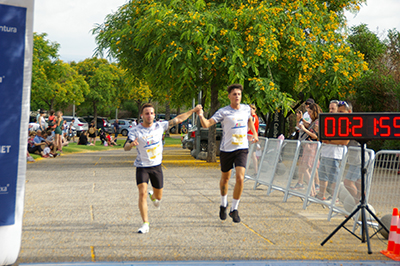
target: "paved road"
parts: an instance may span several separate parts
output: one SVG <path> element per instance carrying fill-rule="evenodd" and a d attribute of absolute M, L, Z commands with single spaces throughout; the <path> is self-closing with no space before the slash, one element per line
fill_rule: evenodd
<path fill-rule="evenodd" d="M 328 210 L 314 203 L 303 211 L 301 199 L 293 197 L 286 203 L 282 202 L 283 196 L 282 192 L 274 192 L 267 196 L 267 186 L 261 186 L 253 191 L 254 181 L 246 182 L 240 206 L 241 223 L 235 225 L 229 218 L 224 222 L 219 221 L 219 169 L 217 163 L 210 164 L 193 160 L 188 151 L 177 147 L 166 147 L 164 153 L 164 164 L 165 187 L 161 210 L 149 205 L 150 233 L 142 235 L 135 233 L 142 223 L 137 205 L 137 191 L 132 163 L 136 155 L 136 151 L 126 152 L 117 150 L 66 155 L 53 159 L 42 160 L 28 165 L 21 253 L 16 264 L 34 263 L 87 262 L 146 262 L 153 261 L 173 262 L 204 261 L 205 265 L 220 262 L 242 265 L 237 261 L 294 261 L 311 260 L 318 264 L 319 260 L 366 262 L 378 264 L 395 265 L 378 251 L 386 248 L 387 243 L 376 237 L 370 238 L 373 254 L 367 255 L 367 246 L 342 228 L 323 248 L 320 244 L 344 219 L 341 215 L 327 222 Z M 234 180 L 230 180 L 229 202 L 230 202 Z"/>

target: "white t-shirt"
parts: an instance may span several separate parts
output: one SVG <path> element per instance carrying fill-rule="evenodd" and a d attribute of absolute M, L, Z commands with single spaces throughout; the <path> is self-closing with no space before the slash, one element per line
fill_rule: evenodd
<path fill-rule="evenodd" d="M 157 122 L 153 123 L 151 127 L 147 128 L 140 124 L 135 127 L 132 127 L 128 135 L 128 139 L 134 141 L 136 138 L 138 142 L 137 151 L 138 154 L 134 163 L 134 166 L 139 167 L 150 167 L 160 165 L 162 161 L 162 153 L 163 151 L 162 138 L 164 131 L 168 130 L 169 121 L 164 121 L 162 122 Z"/>
<path fill-rule="evenodd" d="M 344 146 L 343 145 L 329 144 L 323 144 L 321 147 L 321 157 L 323 157 L 337 159 L 341 160 L 342 159 Z"/>
<path fill-rule="evenodd" d="M 211 117 L 216 123 L 221 122 L 222 127 L 223 131 L 223 135 L 221 141 L 220 150 L 226 152 L 230 152 L 241 149 L 247 149 L 248 147 L 247 133 L 248 129 L 248 121 L 251 116 L 251 109 L 249 105 L 240 104 L 239 110 L 233 109 L 230 105 L 220 109 Z"/>

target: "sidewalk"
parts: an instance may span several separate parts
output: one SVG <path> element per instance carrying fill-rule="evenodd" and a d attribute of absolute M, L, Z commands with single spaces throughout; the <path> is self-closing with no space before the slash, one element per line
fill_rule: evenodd
<path fill-rule="evenodd" d="M 201 261 L 204 265 L 293 265 L 303 263 L 310 265 L 329 265 L 326 260 L 344 265 L 359 265 L 363 261 L 369 265 L 397 265 L 378 251 L 386 249 L 387 242 L 375 236 L 371 239 L 372 255 L 367 254 L 367 246 L 342 228 L 322 247 L 320 243 L 344 220 L 343 216 L 338 216 L 327 222 L 327 210 L 314 203 L 303 211 L 301 199 L 293 197 L 283 204 L 283 193 L 274 192 L 267 196 L 267 187 L 261 186 L 253 191 L 254 181 L 246 182 L 239 209 L 242 222 L 234 225 L 229 217 L 225 222 L 219 221 L 219 181 L 220 175 L 218 163 L 211 164 L 193 159 L 188 150 L 177 147 L 165 147 L 163 165 L 165 179 L 163 200 L 160 211 L 149 204 L 150 232 L 144 235 L 135 233 L 142 223 L 137 205 L 137 190 L 134 175 L 133 161 L 137 151 L 125 152 L 121 150 L 69 155 L 28 165 L 26 185 L 25 204 L 21 252 L 16 264 L 37 263 L 53 263 L 80 262 L 73 265 L 86 265 L 90 262 L 103 265 L 145 265 L 157 265 L 196 265 Z M 228 199 L 231 203 L 234 180 L 230 180 Z"/>

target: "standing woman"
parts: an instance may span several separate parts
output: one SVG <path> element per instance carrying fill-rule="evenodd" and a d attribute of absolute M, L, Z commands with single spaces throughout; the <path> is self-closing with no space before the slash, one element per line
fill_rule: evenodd
<path fill-rule="evenodd" d="M 300 190 L 305 189 L 303 184 L 304 178 L 307 183 L 310 181 L 312 167 L 314 163 L 316 152 L 315 146 L 309 143 L 304 145 L 302 157 L 299 160 L 299 178 L 298 182 L 294 188 Z M 309 106 L 308 112 L 311 118 L 311 122 L 307 128 L 303 123 L 298 125 L 301 130 L 302 134 L 305 135 L 300 137 L 307 141 L 318 141 L 319 123 L 318 119 L 319 115 L 322 111 L 319 105 L 315 103 L 311 103 Z M 311 187 L 310 196 L 316 196 L 316 190 L 315 185 L 319 185 L 319 179 L 317 178 L 318 172 L 316 172 L 314 182 Z"/>
<path fill-rule="evenodd" d="M 62 134 L 63 120 L 62 116 L 64 114 L 60 111 L 57 111 L 56 114 L 56 120 L 55 137 L 55 144 L 59 151 L 62 152 Z"/>

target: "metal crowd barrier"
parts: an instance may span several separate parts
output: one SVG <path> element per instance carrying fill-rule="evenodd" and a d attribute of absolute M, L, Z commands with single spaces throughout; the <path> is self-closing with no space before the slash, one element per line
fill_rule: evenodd
<path fill-rule="evenodd" d="M 342 157 L 337 168 L 320 168 L 321 150 L 326 145 L 319 142 L 311 141 L 285 140 L 271 139 L 260 137 L 259 143 L 250 145 L 245 176 L 245 180 L 251 180 L 255 182 L 254 189 L 262 185 L 268 186 L 267 195 L 274 191 L 279 191 L 283 193 L 283 201 L 287 202 L 288 198 L 294 196 L 303 199 L 303 209 L 313 203 L 319 204 L 329 209 L 327 217 L 328 221 L 337 214 L 349 215 L 359 203 L 361 196 L 361 147 L 344 147 Z M 375 158 L 375 152 L 370 149 L 365 149 L 365 183 L 366 203 L 376 211 L 376 216 L 381 217 L 385 214 L 390 214 L 393 208 L 400 204 L 400 151 L 379 151 Z M 320 175 L 324 173 L 328 174 L 337 170 L 336 182 L 328 185 L 326 199 L 320 199 L 316 197 L 318 190 L 316 184 L 321 184 Z M 354 217 L 353 231 L 355 230 L 359 219 L 357 213 Z M 302 183 L 303 187 L 296 185 Z"/>
<path fill-rule="evenodd" d="M 381 150 L 376 153 L 374 168 L 371 185 L 369 193 L 369 202 L 374 209 L 378 217 L 381 217 L 388 214 L 391 215 L 394 207 L 399 208 L 400 204 L 400 150 Z"/>

